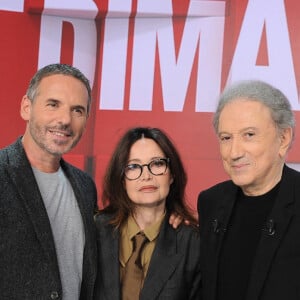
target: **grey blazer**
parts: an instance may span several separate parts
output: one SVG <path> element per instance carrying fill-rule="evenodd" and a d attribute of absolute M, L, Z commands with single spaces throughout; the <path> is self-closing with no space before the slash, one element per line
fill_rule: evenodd
<path fill-rule="evenodd" d="M 62 299 L 62 290 L 56 254 L 55 247 L 49 220 L 31 167 L 19 138 L 16 142 L 0 151 L 0 282 L 0 300 L 31 300 Z M 61 160 L 61 165 L 74 190 L 82 216 L 85 232 L 85 242 L 82 285 L 80 300 L 92 299 L 93 288 L 96 275 L 96 255 L 95 228 L 93 220 L 93 215 L 97 199 L 95 185 L 90 177 L 80 170 Z"/>
<path fill-rule="evenodd" d="M 174 300 L 178 300 L 199 299 L 200 287 L 199 256 L 200 243 L 198 230 L 191 227 L 182 225 L 179 229 L 175 230 L 168 223 L 168 216 L 164 221 L 153 253 L 140 297 L 141 300 L 161 300 L 165 299 Z M 107 223 L 111 217 L 103 214 L 96 217 L 98 252 L 98 274 L 96 283 L 95 300 L 120 300 L 121 288 L 120 284 L 119 263 L 119 230 L 115 231 L 113 227 Z"/>
<path fill-rule="evenodd" d="M 249 282 L 247 294 L 245 300 L 300 300 L 300 173 L 285 166 L 278 194 L 271 212 L 267 220 L 273 219 L 274 228 L 262 228 L 260 241 L 257 250 L 252 267 L 252 271 Z M 201 261 L 203 281 L 203 295 L 205 300 L 215 300 L 216 295 L 217 274 L 220 250 L 224 239 L 223 229 L 226 228 L 236 199 L 238 188 L 232 181 L 226 181 L 200 193 L 198 201 L 198 209 L 200 221 L 201 249 Z M 214 231 L 213 220 L 218 220 L 220 225 L 219 232 Z"/>

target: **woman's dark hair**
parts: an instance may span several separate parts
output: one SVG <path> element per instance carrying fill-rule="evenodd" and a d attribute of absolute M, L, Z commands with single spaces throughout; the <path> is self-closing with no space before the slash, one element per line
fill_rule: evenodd
<path fill-rule="evenodd" d="M 141 127 L 137 127 L 129 130 L 122 136 L 113 153 L 104 177 L 102 197 L 102 202 L 104 207 L 103 211 L 114 215 L 114 216 L 111 222 L 115 227 L 121 226 L 126 220 L 130 214 L 132 214 L 134 205 L 128 196 L 124 187 L 124 167 L 127 165 L 131 148 L 134 143 L 142 138 L 153 139 L 162 150 L 166 157 L 170 159 L 169 166 L 170 173 L 173 177 L 173 183 L 171 184 L 169 193 L 166 199 L 166 208 L 167 214 L 173 213 L 178 214 L 183 217 L 183 219 L 190 221 L 191 224 L 196 224 L 196 220 L 191 213 L 185 201 L 185 189 L 187 181 L 187 176 L 179 154 L 169 137 L 161 130 L 157 128 Z"/>

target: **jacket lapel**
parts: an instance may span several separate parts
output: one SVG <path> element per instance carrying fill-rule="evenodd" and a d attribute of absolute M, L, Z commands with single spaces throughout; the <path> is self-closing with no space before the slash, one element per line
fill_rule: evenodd
<path fill-rule="evenodd" d="M 76 172 L 73 166 L 72 166 L 62 159 L 60 163 L 65 175 L 68 179 L 71 185 L 74 192 L 81 215 L 83 224 L 84 225 L 85 243 L 83 262 L 82 277 L 82 282 L 81 293 L 85 298 L 89 291 L 93 290 L 94 283 L 93 281 L 96 276 L 96 234 L 94 221 L 93 214 L 96 210 L 97 195 L 96 188 L 92 189 L 92 181 L 89 183 L 82 179 L 80 173 Z M 88 193 L 85 193 L 87 184 L 90 185 Z M 85 290 L 88 289 L 88 292 Z"/>
<path fill-rule="evenodd" d="M 212 299 L 216 298 L 217 279 L 219 260 L 221 250 L 224 239 L 225 233 L 227 229 L 228 225 L 234 206 L 237 195 L 238 189 L 232 182 L 228 182 L 228 185 L 224 191 L 221 198 L 218 202 L 216 212 L 211 221 L 211 233 L 209 234 L 211 246 L 210 249 L 216 249 L 212 252 L 206 254 L 211 259 L 207 260 L 211 263 L 211 267 L 214 269 L 212 273 L 213 278 L 212 279 L 213 285 L 212 294 Z"/>
<path fill-rule="evenodd" d="M 152 256 L 147 274 L 142 291 L 141 292 L 140 299 L 144 300 L 149 299 L 150 300 L 156 299 L 158 295 L 165 285 L 166 282 L 176 268 L 181 259 L 182 255 L 177 254 L 176 249 L 176 231 L 170 227 L 168 223 L 167 216 L 163 222 L 161 230 L 157 240 L 156 246 L 152 255 Z"/>
<path fill-rule="evenodd" d="M 105 299 L 116 300 L 120 300 L 120 283 L 119 260 L 119 231 L 114 231 L 113 226 L 106 224 L 102 224 L 102 229 L 100 229 L 100 235 L 99 237 L 101 246 L 99 250 L 99 259 L 102 265 L 101 269 L 106 270 L 104 275 L 100 270 L 99 275 L 101 272 L 101 280 L 105 288 L 104 290 L 108 292 L 105 296 Z"/>
<path fill-rule="evenodd" d="M 252 300 L 259 299 L 266 278 L 277 250 L 281 243 L 294 213 L 292 206 L 295 198 L 293 194 L 294 186 L 294 177 L 292 176 L 289 168 L 285 166 L 279 192 L 274 204 L 274 206 L 267 220 L 266 226 L 263 230 L 254 261 L 248 288 L 247 300 Z M 287 195 L 291 195 L 288 198 Z"/>
<path fill-rule="evenodd" d="M 23 201 L 25 210 L 24 213 L 28 216 L 31 221 L 37 237 L 46 256 L 53 266 L 54 270 L 58 273 L 58 267 L 55 248 L 54 241 L 50 224 L 46 210 L 31 167 L 25 153 L 21 143 L 20 138 L 12 147 L 8 154 L 9 164 L 8 169 L 8 173 L 14 183 L 19 194 Z"/>

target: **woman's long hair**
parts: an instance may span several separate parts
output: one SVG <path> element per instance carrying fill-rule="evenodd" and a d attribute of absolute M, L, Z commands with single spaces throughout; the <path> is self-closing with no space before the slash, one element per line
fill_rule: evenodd
<path fill-rule="evenodd" d="M 196 225 L 196 219 L 192 214 L 190 209 L 187 205 L 185 199 L 185 190 L 187 182 L 187 175 L 178 152 L 168 136 L 161 130 L 157 128 L 141 127 L 137 127 L 129 130 L 122 136 L 113 153 L 105 174 L 103 183 L 102 196 L 101 198 L 104 209 L 99 213 L 104 212 L 112 214 L 113 218 L 111 222 L 115 227 L 119 227 L 125 222 L 129 215 L 133 213 L 134 205 L 128 196 L 124 186 L 124 169 L 128 162 L 129 155 L 132 145 L 137 141 L 142 138 L 152 139 L 161 149 L 165 155 L 170 161 L 168 166 L 174 182 L 171 184 L 169 193 L 166 199 L 166 208 L 167 214 L 173 213 L 181 216 L 184 220 L 188 220 L 192 225 Z"/>

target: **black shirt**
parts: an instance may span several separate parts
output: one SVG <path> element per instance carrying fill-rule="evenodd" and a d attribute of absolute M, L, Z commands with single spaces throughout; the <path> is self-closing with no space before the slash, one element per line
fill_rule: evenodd
<path fill-rule="evenodd" d="M 217 288 L 217 300 L 240 300 L 245 299 L 249 278 L 252 266 L 252 262 L 255 255 L 258 243 L 267 218 L 273 206 L 276 196 L 278 192 L 280 183 L 278 183 L 272 190 L 265 194 L 258 196 L 246 196 L 240 189 L 238 196 L 232 215 L 229 222 L 220 255 Z"/>

